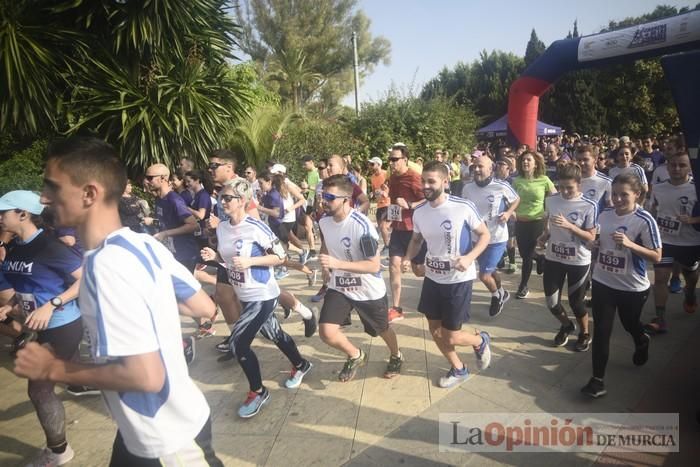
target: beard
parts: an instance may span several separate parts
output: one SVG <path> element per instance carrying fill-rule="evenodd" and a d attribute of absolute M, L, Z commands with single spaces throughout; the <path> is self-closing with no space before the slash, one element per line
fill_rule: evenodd
<path fill-rule="evenodd" d="M 444 190 L 444 189 L 440 188 L 442 189 L 432 190 L 434 189 L 423 190 L 423 193 L 425 197 L 425 199 L 431 202 L 436 200 L 437 199 L 443 194 Z"/>

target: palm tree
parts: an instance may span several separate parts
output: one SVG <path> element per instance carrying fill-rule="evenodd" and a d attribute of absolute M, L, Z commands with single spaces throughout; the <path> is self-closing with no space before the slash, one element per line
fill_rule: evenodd
<path fill-rule="evenodd" d="M 274 81 L 280 83 L 282 90 L 291 100 L 294 111 L 299 112 L 303 106 L 314 93 L 317 90 L 323 85 L 325 81 L 320 73 L 313 72 L 306 65 L 306 56 L 302 49 L 292 49 L 287 51 L 281 51 L 271 64 L 267 77 L 268 81 Z"/>

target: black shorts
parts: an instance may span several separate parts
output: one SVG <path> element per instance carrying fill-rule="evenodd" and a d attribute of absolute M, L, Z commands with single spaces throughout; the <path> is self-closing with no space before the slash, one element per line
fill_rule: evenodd
<path fill-rule="evenodd" d="M 664 243 L 662 245 L 662 257 L 660 262 L 654 265 L 655 268 L 668 268 L 673 266 L 674 261 L 679 263 L 685 270 L 694 271 L 698 268 L 698 262 L 700 259 L 700 245 L 681 246 Z"/>
<path fill-rule="evenodd" d="M 356 310 L 364 327 L 364 331 L 370 336 L 375 337 L 387 330 L 389 326 L 388 319 L 388 303 L 387 296 L 375 300 L 359 301 L 349 299 L 348 297 L 334 289 L 328 289 L 325 295 L 324 302 L 320 315 L 319 323 L 324 323 L 342 325 L 347 319 L 353 308 Z"/>
<path fill-rule="evenodd" d="M 413 233 L 412 231 L 408 231 L 392 230 L 389 245 L 389 257 L 398 256 L 403 257 L 405 255 Z M 424 241 L 418 253 L 411 261 L 416 264 L 422 264 L 425 262 L 425 258 L 427 251 L 427 245 Z"/>
<path fill-rule="evenodd" d="M 77 352 L 83 336 L 83 327 L 82 318 L 77 319 L 64 325 L 38 332 L 37 339 L 37 343 L 42 344 L 49 343 L 57 357 L 63 360 L 71 360 Z"/>
<path fill-rule="evenodd" d="M 297 228 L 297 222 L 284 222 L 279 225 L 279 233 L 278 237 L 281 242 L 285 243 L 289 243 L 289 233 L 295 233 Z"/>
<path fill-rule="evenodd" d="M 470 318 L 470 306 L 472 294 L 472 281 L 467 281 L 454 284 L 440 284 L 426 277 L 423 283 L 421 294 L 418 306 L 418 311 L 425 315 L 428 320 L 440 320 L 442 327 L 448 330 L 455 331 L 460 330 L 463 323 L 468 322 Z"/>
<path fill-rule="evenodd" d="M 376 213 L 376 218 L 377 222 L 384 222 L 388 221 L 388 206 L 383 206 L 385 207 L 377 208 Z"/>

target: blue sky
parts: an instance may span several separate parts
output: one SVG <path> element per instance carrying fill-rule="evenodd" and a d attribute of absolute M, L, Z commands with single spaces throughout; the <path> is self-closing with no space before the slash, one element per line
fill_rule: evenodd
<path fill-rule="evenodd" d="M 469 63 L 478 58 L 481 51 L 502 50 L 523 56 L 533 27 L 545 45 L 564 37 L 572 29 L 574 20 L 578 20 L 578 30 L 581 35 L 597 33 L 612 20 L 619 20 L 651 12 L 659 4 L 694 7 L 698 0 L 678 1 L 640 0 L 598 0 L 576 1 L 529 0 L 525 1 L 507 0 L 360 0 L 359 6 L 371 20 L 372 36 L 384 36 L 391 41 L 391 62 L 389 66 L 380 65 L 365 80 L 360 91 L 360 102 L 380 99 L 393 84 L 401 91 L 418 93 L 424 83 L 436 75 L 444 66 L 451 67 L 460 61 Z M 344 104 L 355 106 L 352 93 L 344 100 Z"/>

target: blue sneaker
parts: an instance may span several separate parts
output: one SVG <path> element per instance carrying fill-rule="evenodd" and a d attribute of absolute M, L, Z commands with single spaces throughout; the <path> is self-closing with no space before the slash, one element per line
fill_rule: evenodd
<path fill-rule="evenodd" d="M 479 333 L 483 340 L 482 344 L 477 348 L 474 349 L 477 361 L 477 366 L 480 370 L 484 370 L 488 368 L 490 364 L 491 360 L 490 341 L 490 336 L 486 331 L 482 331 Z"/>
<path fill-rule="evenodd" d="M 307 360 L 305 360 L 301 368 L 292 368 L 289 379 L 285 380 L 285 387 L 290 389 L 298 387 L 301 383 L 304 377 L 312 368 L 313 364 Z"/>
<path fill-rule="evenodd" d="M 447 374 L 439 379 L 439 387 L 444 388 L 449 388 L 469 378 L 469 371 L 465 365 L 461 370 L 451 368 Z"/>
<path fill-rule="evenodd" d="M 285 278 L 289 275 L 287 268 L 279 268 L 275 273 L 275 278 L 278 282 L 279 281 Z"/>
<path fill-rule="evenodd" d="M 242 418 L 250 418 L 256 415 L 260 410 L 263 404 L 264 404 L 269 400 L 270 396 L 269 391 L 265 388 L 263 388 L 263 392 L 259 393 L 252 391 L 249 392 L 245 401 L 238 410 L 238 415 Z"/>
<path fill-rule="evenodd" d="M 324 284 L 321 288 L 317 293 L 316 295 L 312 296 L 310 300 L 315 303 L 322 301 L 324 298 L 327 290 L 327 286 Z"/>
<path fill-rule="evenodd" d="M 309 250 L 304 249 L 303 248 L 301 253 L 299 253 L 299 263 L 303 265 L 308 261 L 309 257 Z"/>
<path fill-rule="evenodd" d="M 672 277 L 669 284 L 669 291 L 674 294 L 681 293 L 683 289 L 682 286 L 681 282 L 680 277 Z"/>

